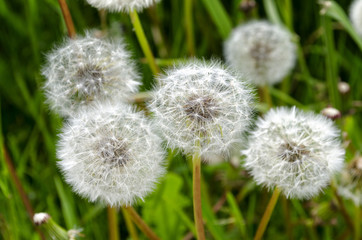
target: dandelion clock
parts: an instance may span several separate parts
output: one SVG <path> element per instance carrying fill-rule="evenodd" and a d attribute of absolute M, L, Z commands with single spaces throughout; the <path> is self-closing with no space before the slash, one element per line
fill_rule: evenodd
<path fill-rule="evenodd" d="M 259 86 L 272 85 L 281 81 L 291 70 L 295 66 L 296 52 L 296 46 L 292 39 L 292 34 L 286 29 L 278 25 L 273 24 L 266 21 L 254 21 L 241 25 L 234 29 L 227 40 L 224 44 L 224 55 L 227 61 L 233 68 L 242 73 L 246 73 L 253 84 Z"/>
<path fill-rule="evenodd" d="M 47 57 L 47 63 L 43 69 L 43 74 L 47 79 L 44 85 L 47 101 L 51 108 L 61 115 L 67 117 L 72 115 L 81 108 L 90 104 L 95 101 L 105 101 L 109 100 L 122 101 L 126 101 L 131 94 L 137 92 L 140 84 L 138 74 L 128 52 L 122 42 L 112 42 L 92 37 L 88 33 L 85 37 L 81 37 L 74 39 L 68 39 L 59 47 L 51 52 Z"/>
<path fill-rule="evenodd" d="M 63 129 L 58 144 L 57 156 L 60 160 L 58 164 L 64 175 L 66 181 L 72 186 L 74 191 L 93 202 L 100 201 L 111 206 L 130 206 L 138 199 L 142 199 L 151 192 L 160 176 L 165 172 L 163 165 L 164 154 L 161 145 L 161 140 L 154 132 L 151 124 L 139 113 L 134 112 L 129 106 L 117 103 L 103 103 L 94 105 L 87 110 L 81 111 L 75 117 L 70 119 Z"/>
<path fill-rule="evenodd" d="M 121 11 L 126 12 L 130 12 L 131 10 L 135 10 L 140 11 L 143 9 L 155 4 L 156 3 L 160 1 L 161 0 L 87 0 L 88 3 L 94 7 L 101 9 L 106 9 L 113 12 L 117 12 Z"/>

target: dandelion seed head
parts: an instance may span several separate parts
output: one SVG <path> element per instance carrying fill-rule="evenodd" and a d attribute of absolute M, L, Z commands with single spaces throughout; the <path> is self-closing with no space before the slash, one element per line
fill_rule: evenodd
<path fill-rule="evenodd" d="M 88 3 L 94 7 L 98 8 L 99 9 L 106 9 L 112 12 L 118 12 L 120 11 L 125 12 L 129 12 L 133 10 L 140 11 L 155 4 L 161 0 L 87 0 Z"/>
<path fill-rule="evenodd" d="M 47 222 L 51 218 L 49 214 L 47 213 L 46 213 L 40 212 L 42 213 L 38 213 L 34 214 L 33 219 L 34 224 L 38 226 L 43 224 Z"/>
<path fill-rule="evenodd" d="M 361 156 L 357 156 L 350 164 L 346 164 L 342 172 L 339 177 L 338 186 L 338 193 L 345 198 L 348 199 L 352 200 L 356 206 L 362 206 L 362 158 Z"/>
<path fill-rule="evenodd" d="M 362 36 L 362 0 L 354 0 L 351 5 L 349 11 L 349 16 L 353 26 L 359 35 Z"/>
<path fill-rule="evenodd" d="M 67 117 L 73 114 L 81 108 L 97 101 L 115 100 L 124 102 L 133 93 L 137 91 L 140 84 L 138 75 L 135 70 L 135 66 L 131 60 L 128 52 L 122 42 L 112 42 L 92 37 L 88 33 L 86 36 L 75 39 L 68 39 L 58 48 L 52 51 L 47 57 L 47 62 L 43 69 L 42 73 L 47 80 L 44 85 L 47 101 L 51 108 L 61 115 Z"/>
<path fill-rule="evenodd" d="M 245 166 L 251 173 L 258 184 L 268 187 L 269 189 L 277 187 L 289 198 L 308 199 L 318 194 L 329 182 L 332 175 L 340 170 L 343 165 L 344 157 L 344 151 L 338 138 L 339 132 L 332 121 L 321 115 L 317 115 L 309 112 L 304 112 L 295 108 L 277 108 L 269 111 L 264 118 L 259 118 L 256 123 L 256 129 L 251 133 L 247 149 L 241 152 L 245 155 Z"/>
<path fill-rule="evenodd" d="M 241 136 L 251 122 L 253 97 L 249 86 L 244 82 L 244 78 L 237 75 L 216 62 L 208 63 L 197 61 L 192 62 L 170 70 L 158 79 L 160 84 L 153 92 L 153 99 L 149 106 L 155 117 L 155 121 L 161 133 L 166 140 L 169 147 L 181 149 L 185 154 L 192 154 L 196 151 L 201 151 L 202 158 L 206 160 L 213 155 L 227 155 L 233 146 L 241 141 Z"/>
<path fill-rule="evenodd" d="M 259 86 L 270 85 L 280 82 L 291 70 L 295 66 L 296 52 L 296 45 L 292 40 L 292 36 L 290 32 L 282 27 L 265 21 L 254 21 L 241 25 L 233 30 L 230 36 L 224 44 L 224 53 L 226 60 L 233 68 L 242 73 L 247 73 L 252 83 Z"/>
<path fill-rule="evenodd" d="M 111 206 L 133 205 L 138 199 L 142 199 L 151 192 L 160 176 L 165 172 L 163 164 L 164 154 L 161 145 L 161 140 L 154 132 L 154 127 L 139 113 L 134 112 L 130 106 L 114 102 L 108 102 L 100 104 L 95 104 L 86 110 L 82 110 L 74 117 L 69 119 L 69 123 L 64 127 L 58 145 L 57 156 L 60 160 L 58 164 L 63 173 L 67 182 L 72 186 L 74 191 L 93 202 L 100 201 Z"/>

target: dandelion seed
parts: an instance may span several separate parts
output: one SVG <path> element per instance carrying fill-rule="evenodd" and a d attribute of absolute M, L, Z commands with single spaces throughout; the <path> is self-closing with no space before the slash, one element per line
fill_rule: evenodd
<path fill-rule="evenodd" d="M 349 16 L 353 26 L 359 35 L 362 36 L 362 0 L 354 0 L 351 5 L 349 10 Z"/>
<path fill-rule="evenodd" d="M 339 177 L 338 189 L 338 193 L 345 198 L 348 199 L 352 200 L 356 206 L 362 206 L 362 158 L 361 156 L 357 156 L 350 164 L 346 165 L 341 174 Z"/>
<path fill-rule="evenodd" d="M 195 61 L 188 64 L 173 69 L 169 71 L 163 76 L 159 77 L 160 86 L 156 88 L 153 94 L 153 100 L 150 105 L 150 109 L 154 112 L 157 125 L 167 142 L 170 148 L 178 148 L 187 154 L 192 154 L 196 151 L 201 151 L 201 155 L 205 160 L 210 158 L 210 156 L 228 154 L 232 146 L 240 142 L 240 136 L 246 129 L 251 121 L 252 107 L 252 94 L 248 87 L 243 81 L 244 79 L 224 68 L 220 64 L 215 62 L 208 64 L 204 62 Z"/>
<path fill-rule="evenodd" d="M 280 82 L 291 70 L 295 66 L 296 52 L 296 45 L 292 40 L 292 36 L 290 32 L 282 27 L 265 21 L 254 21 L 240 26 L 234 29 L 224 45 L 224 54 L 228 63 L 239 72 L 248 74 L 249 77 L 252 83 L 259 86 L 270 85 Z"/>
<path fill-rule="evenodd" d="M 138 74 L 136 73 L 134 63 L 130 60 L 130 56 L 122 42 L 112 43 L 101 39 L 93 38 L 88 33 L 85 37 L 74 39 L 69 39 L 64 42 L 62 46 L 50 53 L 47 58 L 47 63 L 43 70 L 43 74 L 47 80 L 44 85 L 47 101 L 52 109 L 61 115 L 66 117 L 72 115 L 82 107 L 86 106 L 95 101 L 104 101 L 109 100 L 122 101 L 126 101 L 131 94 L 137 91 L 140 84 Z"/>
<path fill-rule="evenodd" d="M 101 9 L 106 9 L 113 12 L 117 12 L 121 11 L 126 12 L 130 12 L 131 10 L 135 10 L 140 11 L 155 4 L 161 0 L 87 0 L 88 3 L 94 7 Z"/>
<path fill-rule="evenodd" d="M 256 128 L 251 134 L 247 149 L 241 152 L 245 155 L 245 166 L 252 174 L 256 182 L 269 188 L 279 188 L 287 197 L 303 199 L 312 197 L 319 193 L 329 182 L 332 175 L 340 170 L 343 165 L 344 157 L 344 151 L 338 138 L 339 132 L 332 121 L 322 116 L 304 112 L 295 108 L 290 109 L 286 108 L 271 109 L 265 116 L 264 119 L 259 118 L 256 124 Z"/>
<path fill-rule="evenodd" d="M 153 128 L 140 113 L 133 112 L 131 107 L 118 103 L 103 103 L 94 105 L 89 109 L 80 111 L 75 117 L 71 118 L 69 122 L 63 129 L 58 146 L 57 156 L 60 160 L 58 164 L 64 174 L 66 181 L 72 186 L 74 191 L 93 202 L 100 201 L 111 206 L 125 206 L 134 204 L 137 199 L 142 199 L 151 192 L 158 179 L 165 171 L 163 165 L 164 154 L 161 145 L 161 139 L 154 133 Z"/>

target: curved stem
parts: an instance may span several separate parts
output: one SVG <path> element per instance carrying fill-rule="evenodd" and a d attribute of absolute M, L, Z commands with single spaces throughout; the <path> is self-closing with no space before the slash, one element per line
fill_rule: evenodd
<path fill-rule="evenodd" d="M 128 232 L 130 235 L 132 240 L 137 240 L 139 239 L 138 236 L 137 232 L 132 221 L 128 212 L 123 208 L 121 208 L 124 218 Z"/>
<path fill-rule="evenodd" d="M 269 221 L 274 209 L 277 202 L 278 198 L 280 194 L 280 190 L 276 188 L 275 189 L 271 198 L 265 211 L 258 228 L 256 234 L 254 238 L 254 240 L 258 240 L 262 239 L 262 237 L 265 231 Z"/>
<path fill-rule="evenodd" d="M 116 208 L 115 208 L 108 206 L 107 209 L 108 220 L 109 234 L 109 240 L 118 240 L 120 239 L 119 234 L 117 216 L 117 212 Z"/>
<path fill-rule="evenodd" d="M 154 240 L 158 240 L 160 239 L 151 229 L 142 219 L 137 213 L 134 209 L 134 208 L 130 206 L 131 207 L 123 207 L 127 212 L 133 221 L 139 228 L 149 239 Z"/>
<path fill-rule="evenodd" d="M 137 12 L 134 10 L 130 12 L 130 16 L 136 35 L 141 46 L 143 52 L 146 57 L 153 74 L 157 74 L 161 71 L 160 70 L 156 63 L 155 59 L 143 30 L 142 26 L 139 19 Z"/>
<path fill-rule="evenodd" d="M 58 0 L 66 25 L 68 31 L 68 35 L 70 38 L 74 38 L 76 34 L 74 26 L 69 9 L 67 5 L 66 0 Z"/>
<path fill-rule="evenodd" d="M 199 152 L 195 152 L 192 159 L 193 163 L 193 197 L 194 217 L 197 234 L 197 239 L 202 240 L 206 239 L 205 238 L 204 229 L 202 215 L 201 194 L 201 157 Z"/>

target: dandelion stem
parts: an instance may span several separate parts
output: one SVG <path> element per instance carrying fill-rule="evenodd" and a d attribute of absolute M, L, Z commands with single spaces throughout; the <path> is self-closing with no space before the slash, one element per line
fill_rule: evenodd
<path fill-rule="evenodd" d="M 194 56 L 195 54 L 195 49 L 194 38 L 193 27 L 192 14 L 193 4 L 193 0 L 185 0 L 184 5 L 185 24 L 187 41 L 188 54 L 191 56 Z"/>
<path fill-rule="evenodd" d="M 119 234 L 118 224 L 117 217 L 117 209 L 109 206 L 107 208 L 108 221 L 109 233 L 109 240 L 118 240 L 120 239 Z"/>
<path fill-rule="evenodd" d="M 66 0 L 58 0 L 66 25 L 68 31 L 68 35 L 70 38 L 74 38 L 76 34 L 74 26 L 68 6 L 66 2 Z"/>
<path fill-rule="evenodd" d="M 354 227 L 353 221 L 347 212 L 347 211 L 343 202 L 343 199 L 340 197 L 334 184 L 331 185 L 333 192 L 338 202 L 339 208 L 340 212 L 341 210 L 342 215 L 344 218 L 352 233 L 353 231 L 354 233 Z"/>
<path fill-rule="evenodd" d="M 149 239 L 154 240 L 158 240 L 160 239 L 151 229 L 142 219 L 137 213 L 134 209 L 134 208 L 130 206 L 131 207 L 124 207 L 125 211 L 126 210 L 133 221 L 139 228 Z"/>
<path fill-rule="evenodd" d="M 356 204 L 355 207 L 355 233 L 354 238 L 355 240 L 359 240 L 360 238 L 360 227 L 361 221 L 360 223 L 361 219 L 360 220 L 361 216 L 361 213 L 360 208 L 358 204 Z"/>
<path fill-rule="evenodd" d="M 17 190 L 24 205 L 31 221 L 33 223 L 32 219 L 34 215 L 34 211 L 32 207 L 29 199 L 26 194 L 24 189 L 18 176 L 17 176 L 15 168 L 9 154 L 8 153 L 3 143 L 1 143 L 2 147 L 1 152 L 2 152 L 1 156 L 4 160 L 6 167 L 7 165 L 8 170 Z M 36 230 L 42 240 L 46 240 L 42 232 L 37 228 L 36 229 Z"/>
<path fill-rule="evenodd" d="M 199 151 L 196 151 L 193 156 L 192 158 L 193 164 L 193 198 L 194 216 L 195 224 L 197 235 L 197 239 L 202 240 L 206 239 L 205 238 L 204 229 L 202 216 L 201 195 L 201 157 Z"/>
<path fill-rule="evenodd" d="M 264 101 L 268 106 L 270 108 L 273 106 L 272 99 L 270 94 L 269 87 L 270 86 L 267 85 L 260 87 L 259 90 L 263 103 Z"/>
<path fill-rule="evenodd" d="M 148 42 L 144 32 L 137 13 L 136 10 L 132 10 L 134 11 L 130 11 L 130 16 L 134 29 L 140 45 L 145 56 L 153 73 L 153 74 L 157 74 L 161 71 L 160 70 L 156 63 L 155 59 L 151 50 Z"/>
<path fill-rule="evenodd" d="M 124 208 L 121 208 L 123 214 L 127 229 L 130 235 L 132 240 L 139 240 L 138 235 L 133 223 L 129 214 Z"/>
<path fill-rule="evenodd" d="M 262 239 L 262 237 L 265 231 L 269 221 L 274 209 L 277 202 L 278 198 L 280 194 L 280 190 L 277 188 L 276 187 L 271 198 L 265 211 L 258 228 L 256 234 L 254 238 L 254 240 L 258 240 Z"/>

